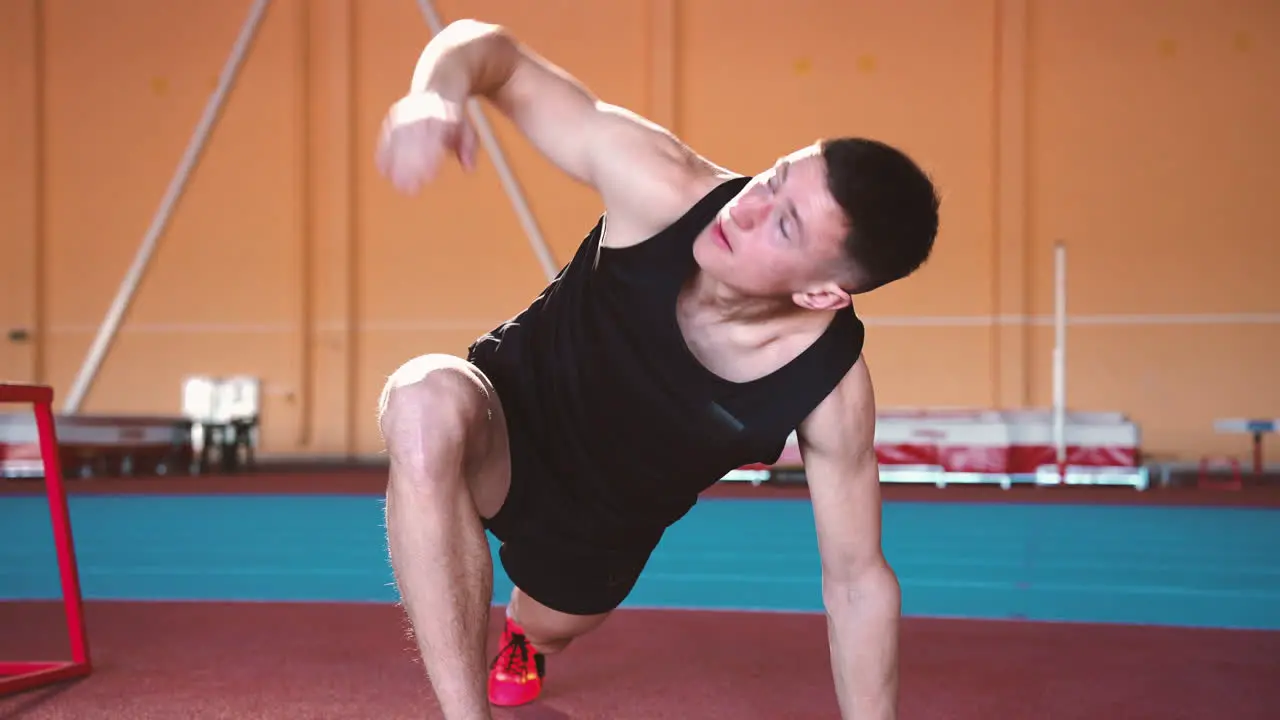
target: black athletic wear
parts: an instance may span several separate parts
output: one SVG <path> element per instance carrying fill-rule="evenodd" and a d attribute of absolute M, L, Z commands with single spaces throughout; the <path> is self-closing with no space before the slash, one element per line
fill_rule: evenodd
<path fill-rule="evenodd" d="M 676 301 L 681 288 L 697 269 L 691 250 L 696 237 L 749 180 L 735 177 L 714 188 L 669 227 L 642 243 L 628 248 L 600 247 L 608 217 L 602 217 L 558 276 L 524 312 L 475 341 L 468 357 L 494 384 L 507 415 L 512 457 L 512 487 L 504 507 L 485 525 L 502 543 L 500 558 L 510 578 L 526 593 L 551 608 L 578 615 L 610 611 L 628 595 L 664 530 L 691 510 L 699 493 L 742 464 L 776 461 L 790 433 L 825 398 L 860 357 L 865 328 L 852 309 L 838 314 L 823 335 L 797 358 L 771 375 L 744 384 L 725 380 L 706 369 L 687 348 L 676 319 Z"/>

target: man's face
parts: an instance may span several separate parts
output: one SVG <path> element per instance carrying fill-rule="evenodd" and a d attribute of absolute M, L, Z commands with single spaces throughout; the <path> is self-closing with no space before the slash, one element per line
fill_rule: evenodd
<path fill-rule="evenodd" d="M 850 269 L 842 248 L 847 229 L 845 215 L 827 188 L 825 164 L 816 144 L 789 154 L 751 180 L 694 242 L 694 255 L 701 268 L 721 282 L 746 295 L 762 297 L 790 297 L 799 305 L 813 309 L 834 309 L 848 304 L 848 293 L 840 288 L 848 285 Z"/>

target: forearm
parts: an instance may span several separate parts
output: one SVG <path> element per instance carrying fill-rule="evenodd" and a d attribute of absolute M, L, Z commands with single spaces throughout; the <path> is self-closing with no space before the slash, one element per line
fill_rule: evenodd
<path fill-rule="evenodd" d="M 896 717 L 898 678 L 898 639 L 900 612 L 900 589 L 894 574 L 887 566 L 881 566 L 850 580 L 828 581 L 824 584 L 824 598 L 827 614 L 831 660 L 837 694 L 843 717 L 847 720 L 891 720 Z"/>
<path fill-rule="evenodd" d="M 487 97 L 498 90 L 510 77 L 516 66 L 518 49 L 514 41 L 496 25 L 469 20 L 450 23 L 425 46 L 416 63 L 411 83 L 411 92 L 434 92 L 447 99 L 460 102 L 472 96 Z"/>

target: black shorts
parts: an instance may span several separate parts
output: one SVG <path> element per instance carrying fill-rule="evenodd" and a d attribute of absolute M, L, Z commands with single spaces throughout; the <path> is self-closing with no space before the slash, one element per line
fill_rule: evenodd
<path fill-rule="evenodd" d="M 500 541 L 499 559 L 510 580 L 528 596 L 551 609 L 571 615 L 593 615 L 612 611 L 628 597 L 663 534 L 659 531 L 630 533 L 625 539 L 601 537 L 587 530 L 593 523 L 588 511 L 573 504 L 552 473 L 546 472 L 512 408 L 506 411 L 511 460 L 511 485 L 500 511 L 481 524 Z"/>

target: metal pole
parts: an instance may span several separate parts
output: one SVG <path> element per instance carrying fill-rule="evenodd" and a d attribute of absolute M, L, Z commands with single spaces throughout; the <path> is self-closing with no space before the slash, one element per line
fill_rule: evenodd
<path fill-rule="evenodd" d="M 1053 428 L 1056 456 L 1061 483 L 1065 485 L 1066 481 L 1067 450 L 1066 431 L 1066 327 L 1067 323 L 1066 268 L 1066 249 L 1063 241 L 1057 241 L 1054 250 L 1054 267 L 1055 271 L 1054 290 L 1055 315 L 1054 319 L 1055 341 L 1053 353 Z"/>
<path fill-rule="evenodd" d="M 467 111 L 481 141 L 486 150 L 492 158 L 500 179 L 548 281 L 553 280 L 558 271 L 557 264 L 539 229 L 518 182 L 510 168 L 500 145 L 478 103 L 470 99 L 467 103 Z M 444 26 L 431 1 L 427 0 L 418 0 L 419 7 L 433 34 L 439 34 Z"/>
<path fill-rule="evenodd" d="M 243 25 L 224 66 L 217 87 L 210 98 L 158 209 L 103 321 L 67 396 L 63 411 L 69 414 L 77 413 L 117 333 L 121 322 L 136 292 L 160 237 L 166 227 L 220 113 L 226 97 L 235 81 L 245 56 L 257 32 L 270 0 L 254 0 L 249 16 Z"/>

